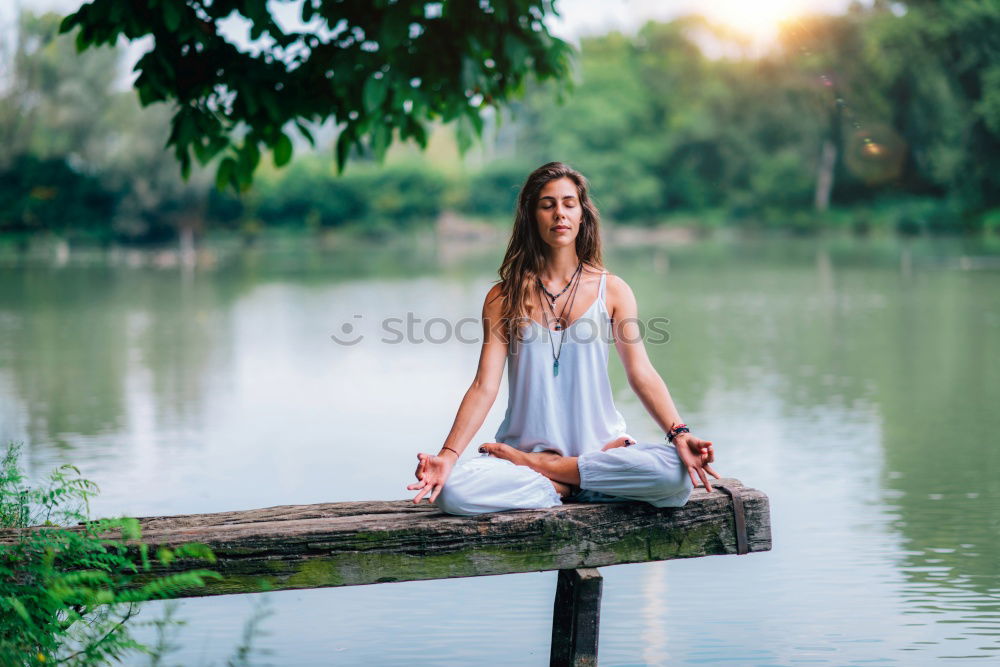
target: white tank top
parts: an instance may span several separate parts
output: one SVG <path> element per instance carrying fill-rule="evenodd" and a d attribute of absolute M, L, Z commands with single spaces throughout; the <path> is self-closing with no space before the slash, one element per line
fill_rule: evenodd
<path fill-rule="evenodd" d="M 626 434 L 625 420 L 614 405 L 607 368 L 610 343 L 612 339 L 611 318 L 605 303 L 606 272 L 601 275 L 598 295 L 594 303 L 564 331 L 552 331 L 533 321 L 522 327 L 522 338 L 507 356 L 509 396 L 505 417 L 496 434 L 496 440 L 527 452 L 553 450 L 568 456 L 577 456 L 584 452 L 600 450 L 605 443 Z M 559 355 L 558 375 L 553 372 L 553 346 Z M 560 351 L 559 344 L 561 337 L 566 337 Z"/>

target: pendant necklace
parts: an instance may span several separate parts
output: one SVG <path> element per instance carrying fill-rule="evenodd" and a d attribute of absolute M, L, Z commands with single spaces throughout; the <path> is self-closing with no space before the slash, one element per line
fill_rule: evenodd
<path fill-rule="evenodd" d="M 574 280 L 581 271 L 582 269 L 582 262 L 580 262 L 567 284 L 558 294 L 553 295 L 546 289 L 540 278 L 536 278 L 538 284 L 551 301 L 551 305 L 554 306 L 557 299 L 560 296 L 573 284 Z"/>
<path fill-rule="evenodd" d="M 574 274 L 574 280 L 566 301 L 558 314 L 555 311 L 551 304 L 546 304 L 555 319 L 554 326 L 554 330 L 561 331 L 568 327 L 568 320 L 567 315 L 571 315 L 573 301 L 575 301 L 575 297 L 578 287 L 579 282 L 578 278 L 582 277 L 582 273 Z M 543 306 L 543 316 L 545 309 Z M 570 311 L 568 314 L 567 309 Z"/>
<path fill-rule="evenodd" d="M 582 263 L 580 263 L 573 277 L 567 287 L 574 285 L 566 302 L 557 316 L 554 309 L 554 299 L 552 304 L 547 304 L 556 318 L 556 330 L 561 332 L 558 350 L 553 345 L 551 332 L 553 331 L 549 326 L 548 314 L 543 306 L 542 310 L 546 328 L 549 333 L 550 348 L 553 356 L 553 376 L 558 376 L 559 368 L 559 361 L 567 327 L 561 324 L 566 321 L 563 316 L 568 310 L 571 315 L 581 275 Z M 538 282 L 540 287 L 547 295 L 551 296 L 544 287 L 539 278 Z M 561 294 L 566 291 L 566 287 Z"/>

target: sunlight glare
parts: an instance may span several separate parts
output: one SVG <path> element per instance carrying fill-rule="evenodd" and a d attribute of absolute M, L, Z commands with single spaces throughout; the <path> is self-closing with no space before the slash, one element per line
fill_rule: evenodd
<path fill-rule="evenodd" d="M 754 3 L 743 0 L 718 0 L 713 2 L 711 14 L 729 27 L 754 39 L 770 41 L 776 36 L 781 23 L 808 12 L 810 3 L 805 0 L 758 0 Z"/>

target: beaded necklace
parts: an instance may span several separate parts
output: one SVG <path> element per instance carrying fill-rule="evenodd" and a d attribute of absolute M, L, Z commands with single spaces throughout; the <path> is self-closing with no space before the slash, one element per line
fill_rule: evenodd
<path fill-rule="evenodd" d="M 553 375 L 558 377 L 559 361 L 567 327 L 565 325 L 566 320 L 564 316 L 567 312 L 571 315 L 573 306 L 582 274 L 582 263 L 581 261 L 566 287 L 554 297 L 547 291 L 539 278 L 537 280 L 539 286 L 551 299 L 551 303 L 546 303 L 555 318 L 555 331 L 561 331 L 558 349 L 555 348 L 552 338 L 548 315 L 544 306 L 542 310 L 546 328 L 548 332 L 550 347 L 553 357 Z M 571 285 L 573 286 L 569 296 L 563 306 L 557 316 L 554 309 L 555 300 L 567 290 Z"/>
<path fill-rule="evenodd" d="M 558 294 L 554 295 L 548 292 L 540 278 L 536 278 L 538 284 L 546 295 L 551 299 L 551 306 L 554 306 L 557 299 L 560 296 L 572 285 L 577 276 L 582 270 L 582 262 L 580 262 L 567 284 Z"/>

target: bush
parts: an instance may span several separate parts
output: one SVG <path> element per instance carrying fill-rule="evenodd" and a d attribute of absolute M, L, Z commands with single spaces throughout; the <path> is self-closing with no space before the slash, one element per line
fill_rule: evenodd
<path fill-rule="evenodd" d="M 67 465 L 52 472 L 43 488 L 26 488 L 18 463 L 20 447 L 10 444 L 0 465 L 0 614 L 0 665 L 35 665 L 53 662 L 71 665 L 104 665 L 132 652 L 152 652 L 133 638 L 126 622 L 138 612 L 138 603 L 149 599 L 172 597 L 182 590 L 204 585 L 205 578 L 220 576 L 206 569 L 156 577 L 147 574 L 155 562 L 165 564 L 177 558 L 195 558 L 213 562 L 214 556 L 206 545 L 190 544 L 171 549 L 161 548 L 152 556 L 145 546 L 129 548 L 128 541 L 142 537 L 138 521 L 126 518 L 89 521 L 89 498 L 98 490 L 93 483 L 82 478 L 75 467 Z"/>
<path fill-rule="evenodd" d="M 519 189 L 533 168 L 520 162 L 514 161 L 497 161 L 489 164 L 469 177 L 467 181 L 467 188 L 462 197 L 459 205 L 462 212 L 471 215 L 491 217 L 501 217 L 513 219 L 516 207 Z"/>
<path fill-rule="evenodd" d="M 110 234 L 118 202 L 117 196 L 108 191 L 93 177 L 76 172 L 62 159 L 42 159 L 29 155 L 22 155 L 15 159 L 10 168 L 0 173 L 0 232 L 30 233 L 49 230 L 58 232 L 79 231 L 92 235 Z"/>
<path fill-rule="evenodd" d="M 350 226 L 364 226 L 389 230 L 406 228 L 433 221 L 441 211 L 445 187 L 444 177 L 433 169 L 419 165 L 388 166 L 378 170 L 357 168 L 338 177 L 327 160 L 304 159 L 298 161 L 270 182 L 262 183 L 256 198 L 256 215 L 267 224 L 311 228 L 332 228 Z"/>
<path fill-rule="evenodd" d="M 1000 235 L 1000 208 L 994 208 L 981 216 L 980 221 L 980 225 L 985 233 L 994 236 Z"/>

